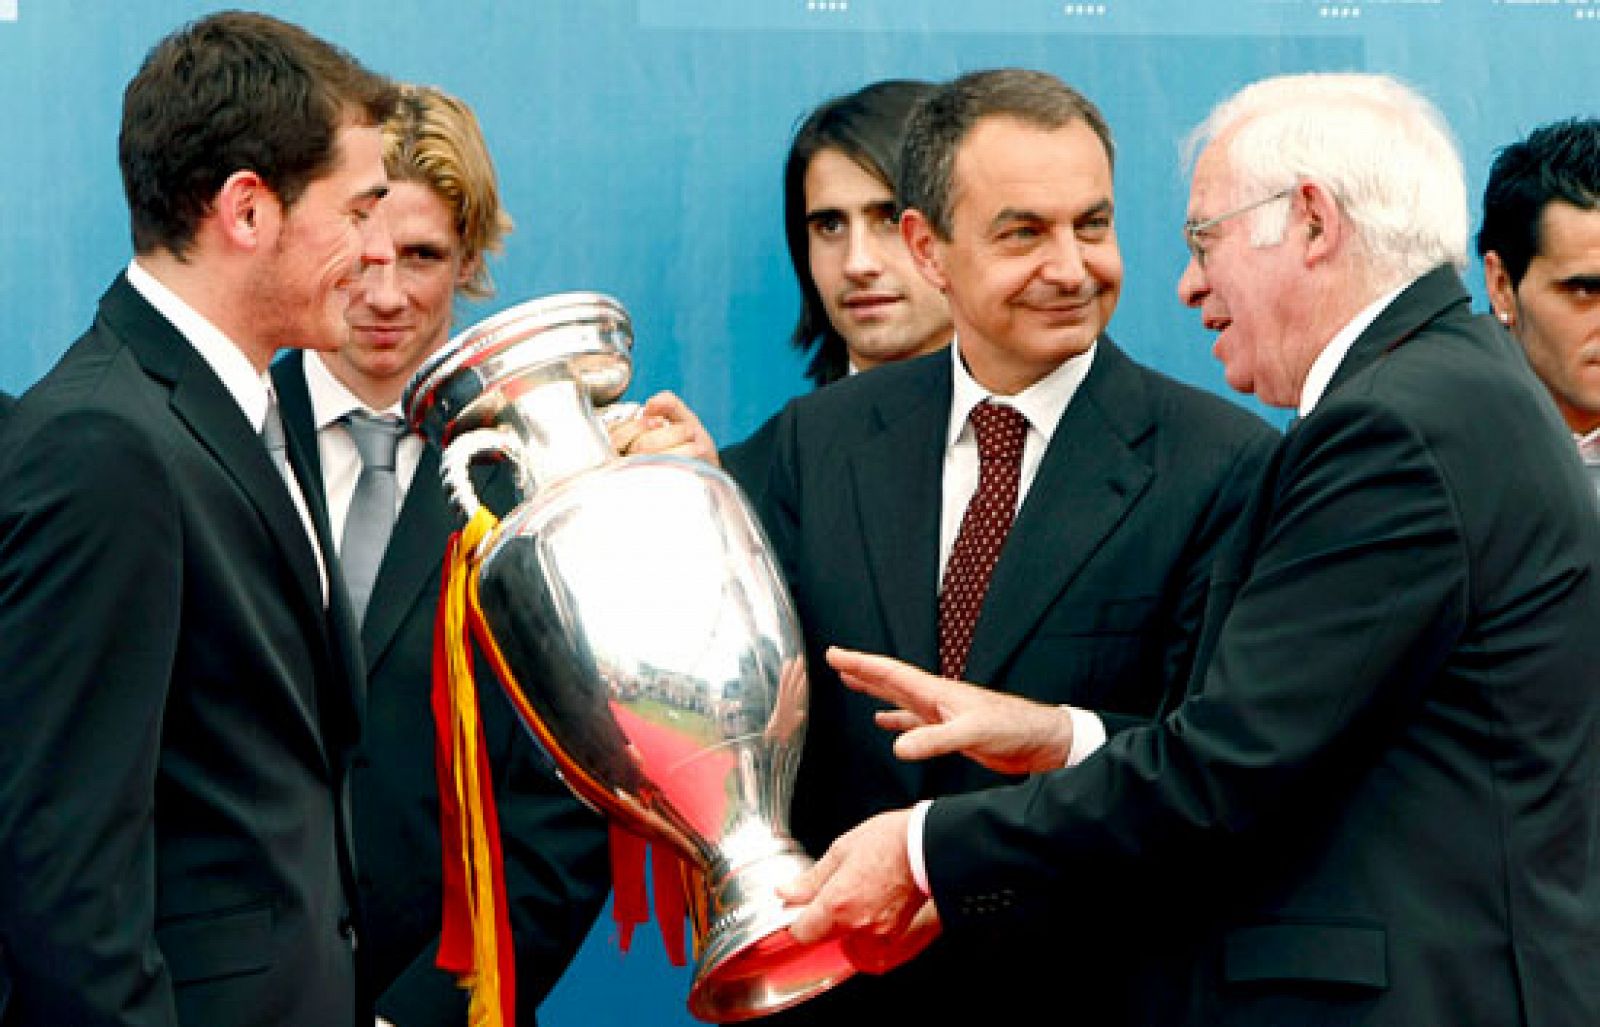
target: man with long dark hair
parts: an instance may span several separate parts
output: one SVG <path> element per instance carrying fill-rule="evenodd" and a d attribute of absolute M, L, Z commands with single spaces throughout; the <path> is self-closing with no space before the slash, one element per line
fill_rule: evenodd
<path fill-rule="evenodd" d="M 884 80 L 830 100 L 811 112 L 796 131 L 784 168 L 784 221 L 787 246 L 801 295 L 801 307 L 790 342 L 809 357 L 807 376 L 817 388 L 859 371 L 930 352 L 948 345 L 953 330 L 944 296 L 918 273 L 900 235 L 898 187 L 900 148 L 907 121 L 916 104 L 932 90 L 931 84 L 910 80 Z M 771 453 L 774 418 L 745 441 L 722 451 L 722 464 L 754 495 L 762 489 Z"/>

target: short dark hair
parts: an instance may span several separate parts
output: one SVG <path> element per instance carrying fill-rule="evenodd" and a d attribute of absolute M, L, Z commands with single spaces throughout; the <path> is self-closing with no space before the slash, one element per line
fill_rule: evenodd
<path fill-rule="evenodd" d="M 1476 240 L 1479 257 L 1491 251 L 1497 253 L 1514 289 L 1519 285 L 1532 259 L 1541 251 L 1542 213 L 1551 201 L 1563 201 L 1583 210 L 1600 209 L 1600 118 L 1573 118 L 1541 126 L 1524 139 L 1504 147 L 1493 161 L 1483 199 L 1483 221 Z"/>
<path fill-rule="evenodd" d="M 939 237 L 949 240 L 952 228 L 951 196 L 956 155 L 962 142 L 982 118 L 1004 116 L 1047 130 L 1056 130 L 1078 120 L 1086 123 L 1103 143 L 1108 161 L 1114 165 L 1114 145 L 1109 127 L 1099 109 L 1087 98 L 1049 73 L 1023 69 L 996 69 L 967 73 L 938 88 L 917 110 L 907 128 L 901 156 L 901 205 L 919 210 Z"/>
<path fill-rule="evenodd" d="M 346 52 L 293 25 L 261 14 L 229 10 L 188 23 L 155 45 L 125 90 L 118 156 L 130 210 L 134 250 L 143 255 L 162 248 L 182 257 L 193 243 L 197 228 L 228 176 L 245 169 L 256 172 L 286 207 L 293 205 L 309 183 L 330 170 L 338 130 L 347 124 L 380 125 L 395 107 L 396 89 L 387 79 L 365 69 Z"/>
<path fill-rule="evenodd" d="M 832 324 L 810 271 L 805 177 L 813 159 L 823 150 L 839 151 L 882 182 L 898 197 L 900 143 L 908 120 L 917 103 L 933 91 L 932 83 L 910 80 L 885 80 L 830 100 L 815 109 L 797 129 L 784 169 L 784 214 L 787 245 L 801 293 L 801 310 L 790 341 L 802 353 L 814 350 L 805 374 L 818 387 L 847 375 L 850 359 L 845 341 Z"/>

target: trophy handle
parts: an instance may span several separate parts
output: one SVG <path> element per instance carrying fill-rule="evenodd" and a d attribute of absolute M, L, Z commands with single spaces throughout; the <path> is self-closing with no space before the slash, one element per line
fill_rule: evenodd
<path fill-rule="evenodd" d="M 522 444 L 518 435 L 509 429 L 497 427 L 485 427 L 466 432 L 454 439 L 444 448 L 441 458 L 441 474 L 449 500 L 466 520 L 470 521 L 485 506 L 477 495 L 471 476 L 472 465 L 493 457 L 507 459 L 515 463 L 520 462 Z"/>

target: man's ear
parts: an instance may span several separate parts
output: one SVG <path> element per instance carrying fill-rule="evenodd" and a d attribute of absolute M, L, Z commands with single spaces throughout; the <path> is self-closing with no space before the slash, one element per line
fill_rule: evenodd
<path fill-rule="evenodd" d="M 1490 304 L 1497 319 L 1508 328 L 1514 327 L 1517 320 L 1517 305 L 1515 289 L 1503 261 L 1497 251 L 1489 250 L 1483 257 L 1486 290 Z"/>
<path fill-rule="evenodd" d="M 901 214 L 900 227 L 902 238 L 918 270 L 927 281 L 942 292 L 946 290 L 948 279 L 942 266 L 942 243 L 928 219 L 916 208 L 908 208 Z"/>
<path fill-rule="evenodd" d="M 1291 200 L 1302 212 L 1303 220 L 1299 230 L 1304 231 L 1306 236 L 1306 260 L 1308 264 L 1324 262 L 1332 258 L 1349 243 L 1350 230 L 1334 197 L 1321 183 L 1307 179 L 1297 185 Z"/>
<path fill-rule="evenodd" d="M 220 233 L 232 244 L 243 249 L 254 250 L 259 248 L 265 239 L 276 233 L 283 210 L 276 196 L 257 173 L 242 169 L 229 175 L 213 199 L 211 214 Z"/>

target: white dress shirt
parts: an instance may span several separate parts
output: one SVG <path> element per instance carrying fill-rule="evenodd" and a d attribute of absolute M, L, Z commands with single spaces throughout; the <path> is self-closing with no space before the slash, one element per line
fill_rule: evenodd
<path fill-rule="evenodd" d="M 378 416 L 402 417 L 399 402 L 383 410 L 371 410 L 334 376 L 318 353 L 309 350 L 305 355 L 304 368 L 318 442 L 319 456 L 332 538 L 341 541 L 356 484 L 362 469 L 361 457 L 346 427 L 340 421 L 346 414 L 358 410 Z M 422 455 L 424 442 L 418 435 L 408 433 L 401 438 L 396 455 L 396 514 L 402 505 Z"/>
<path fill-rule="evenodd" d="M 1595 485 L 1598 493 L 1600 493 L 1600 428 L 1585 435 L 1574 435 L 1574 440 L 1582 460 L 1591 480 Z"/>
<path fill-rule="evenodd" d="M 1302 418 L 1310 414 L 1324 393 L 1349 351 L 1360 336 L 1410 283 L 1409 281 L 1377 299 L 1359 312 L 1321 351 L 1308 371 L 1306 380 L 1303 385 L 1298 408 L 1298 416 Z"/>
<path fill-rule="evenodd" d="M 1017 409 L 1027 422 L 1017 501 L 1020 510 L 1062 416 L 1092 367 L 1098 344 L 1092 344 L 1085 352 L 1067 360 L 1039 382 L 1012 396 L 993 395 L 973 378 L 960 357 L 959 337 L 949 348 L 953 365 L 953 388 L 943 467 L 940 533 L 940 583 L 966 510 L 977 488 L 980 470 L 976 437 L 968 419 L 972 409 L 985 400 Z M 1065 707 L 1073 724 L 1073 742 L 1067 765 L 1075 765 L 1102 744 L 1107 734 L 1098 716 L 1088 711 Z M 930 800 L 924 800 L 913 807 L 907 842 L 913 875 L 925 894 L 929 891 L 922 851 L 923 826 Z"/>

